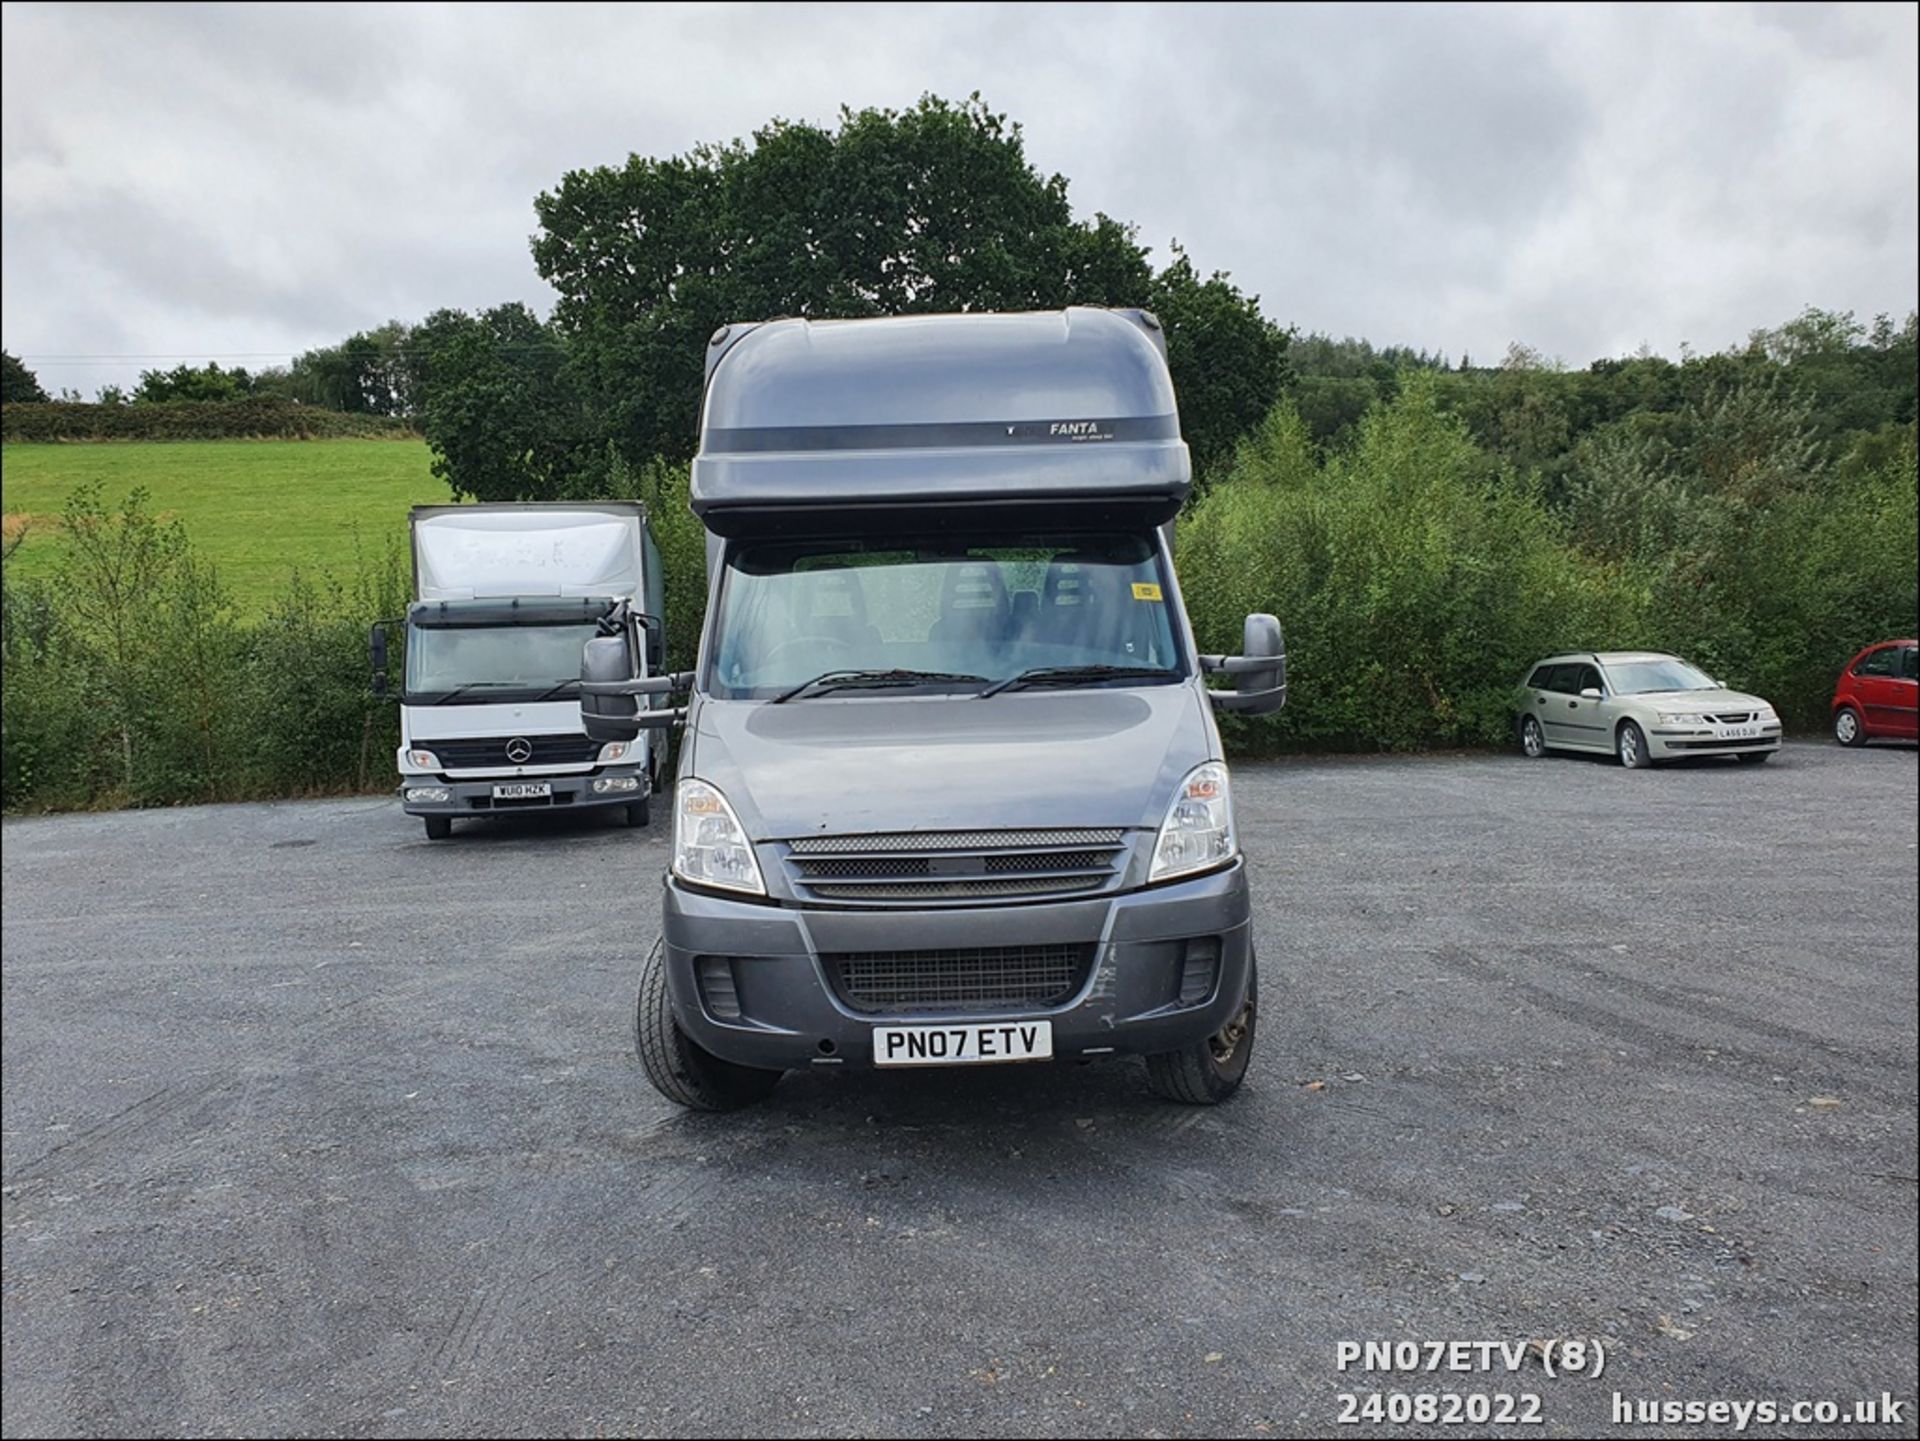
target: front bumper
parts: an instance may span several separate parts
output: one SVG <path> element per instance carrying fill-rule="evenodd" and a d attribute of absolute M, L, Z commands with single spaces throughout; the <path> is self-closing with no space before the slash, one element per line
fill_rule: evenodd
<path fill-rule="evenodd" d="M 669 877 L 662 912 L 669 989 L 677 1021 L 698 1045 L 722 1059 L 771 1070 L 813 1065 L 872 1066 L 874 1026 L 1045 1019 L 1052 1023 L 1054 1054 L 1060 1058 L 1111 1053 L 1154 1053 L 1174 1050 L 1221 1030 L 1244 1001 L 1252 965 L 1249 898 L 1243 861 L 1203 877 L 1100 898 L 1020 905 L 896 910 L 815 909 L 737 900 L 688 889 Z M 1059 1005 L 1013 1010 L 876 1011 L 855 1009 L 836 985 L 824 956 L 1042 945 L 1087 946 L 1092 958 L 1076 989 Z M 1195 999 L 1180 1001 L 1182 984 L 1216 952 L 1211 985 Z M 715 1015 L 716 998 L 738 1014 Z M 732 985 L 715 990 L 716 968 Z"/>
<path fill-rule="evenodd" d="M 1777 724 L 1762 730 L 1760 736 L 1736 740 L 1724 739 L 1707 730 L 1656 727 L 1646 732 L 1651 759 L 1662 760 L 1707 756 L 1724 756 L 1777 751 L 1782 745 L 1782 728 Z"/>
<path fill-rule="evenodd" d="M 602 766 L 587 772 L 568 774 L 503 775 L 482 780 L 450 780 L 434 775 L 406 775 L 397 789 L 406 815 L 465 817 L 556 810 L 576 810 L 633 803 L 649 796 L 649 781 L 644 764 Z M 514 800 L 495 800 L 493 793 L 494 786 L 530 782 L 552 784 L 551 797 Z M 595 791 L 594 781 L 628 777 L 636 781 L 632 789 Z M 409 792 L 426 787 L 447 791 L 446 800 L 431 801 L 411 798 Z"/>

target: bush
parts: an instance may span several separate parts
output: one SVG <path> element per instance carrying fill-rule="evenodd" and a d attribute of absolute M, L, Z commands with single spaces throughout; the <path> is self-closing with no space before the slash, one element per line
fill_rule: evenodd
<path fill-rule="evenodd" d="M 91 486 L 74 492 L 62 517 L 67 546 L 55 571 L 25 582 L 0 571 L 0 647 L 5 665 L 0 800 L 7 810 L 167 804 L 369 789 L 385 779 L 398 738 L 395 712 L 368 694 L 366 625 L 404 609 L 407 579 L 396 548 L 371 565 L 362 559 L 352 584 L 296 577 L 267 619 L 249 628 L 235 619 L 214 570 L 192 552 L 180 523 L 155 518 L 141 489 L 110 512 Z"/>
<path fill-rule="evenodd" d="M 1318 464 L 1308 429 L 1290 407 L 1281 407 L 1240 450 L 1229 474 L 1183 523 L 1179 559 L 1187 601 L 1203 650 L 1237 651 L 1242 618 L 1250 611 L 1273 611 L 1288 629 L 1290 704 L 1275 722 L 1231 725 L 1229 735 L 1265 748 L 1291 740 L 1319 746 L 1395 749 L 1501 742 L 1509 732 L 1511 695 L 1528 663 L 1553 650 L 1592 643 L 1627 601 L 1614 575 L 1577 552 L 1535 494 L 1508 474 L 1493 475 L 1459 420 L 1440 412 L 1431 378 L 1414 375 L 1394 401 L 1367 414 L 1351 447 Z"/>

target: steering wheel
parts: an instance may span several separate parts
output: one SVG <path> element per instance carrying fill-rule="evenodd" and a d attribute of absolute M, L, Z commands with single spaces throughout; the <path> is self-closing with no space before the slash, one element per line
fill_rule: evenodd
<path fill-rule="evenodd" d="M 805 647 L 828 647 L 841 652 L 846 652 L 854 649 L 851 643 L 841 638 L 822 635 L 796 637 L 781 643 L 766 653 L 757 669 L 765 670 L 774 668 L 775 662 L 788 652 Z"/>

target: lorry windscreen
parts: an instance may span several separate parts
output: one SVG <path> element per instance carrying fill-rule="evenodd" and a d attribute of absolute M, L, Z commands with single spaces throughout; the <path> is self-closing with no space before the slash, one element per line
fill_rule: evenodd
<path fill-rule="evenodd" d="M 578 677 L 582 647 L 597 633 L 594 622 L 558 624 L 482 626 L 411 626 L 406 657 L 406 699 L 430 704 L 443 699 L 454 705 L 532 699 Z"/>
<path fill-rule="evenodd" d="M 1114 675 L 1087 674 L 1085 685 L 1153 684 L 1155 675 L 1176 681 L 1185 671 L 1169 606 L 1172 592 L 1152 532 L 1122 533 L 798 539 L 735 544 L 729 551 L 712 634 L 707 690 L 718 698 L 773 699 L 830 670 L 948 673 L 954 681 L 928 680 L 908 690 L 978 692 L 977 676 L 996 683 L 1041 668 L 1115 668 Z"/>

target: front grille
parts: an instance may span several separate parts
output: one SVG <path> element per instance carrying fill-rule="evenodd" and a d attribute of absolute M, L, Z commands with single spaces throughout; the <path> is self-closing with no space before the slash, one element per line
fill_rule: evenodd
<path fill-rule="evenodd" d="M 838 995 L 853 1009 L 872 1014 L 904 1014 L 959 1010 L 1017 1010 L 1047 1007 L 1068 999 L 1083 981 L 1094 949 L 1087 945 L 1050 944 L 941 950 L 829 953 L 822 956 Z"/>
<path fill-rule="evenodd" d="M 1120 828 L 939 832 L 803 838 L 787 844 L 787 860 L 797 894 L 828 901 L 886 903 L 953 902 L 991 898 L 1064 896 L 1098 891 L 1116 883 L 1125 862 L 1126 832 Z"/>
<path fill-rule="evenodd" d="M 1767 748 L 1777 746 L 1780 740 L 1776 735 L 1733 740 L 1714 739 L 1702 740 L 1673 740 L 1666 742 L 1670 749 L 1704 749 L 1725 750 Z"/>
<path fill-rule="evenodd" d="M 598 743 L 583 735 L 559 734 L 522 737 L 532 746 L 532 754 L 524 761 L 516 762 L 509 759 L 505 750 L 512 736 L 465 739 L 442 739 L 416 742 L 421 748 L 430 750 L 439 758 L 443 769 L 495 769 L 518 765 L 579 764 L 595 760 L 600 748 Z"/>

